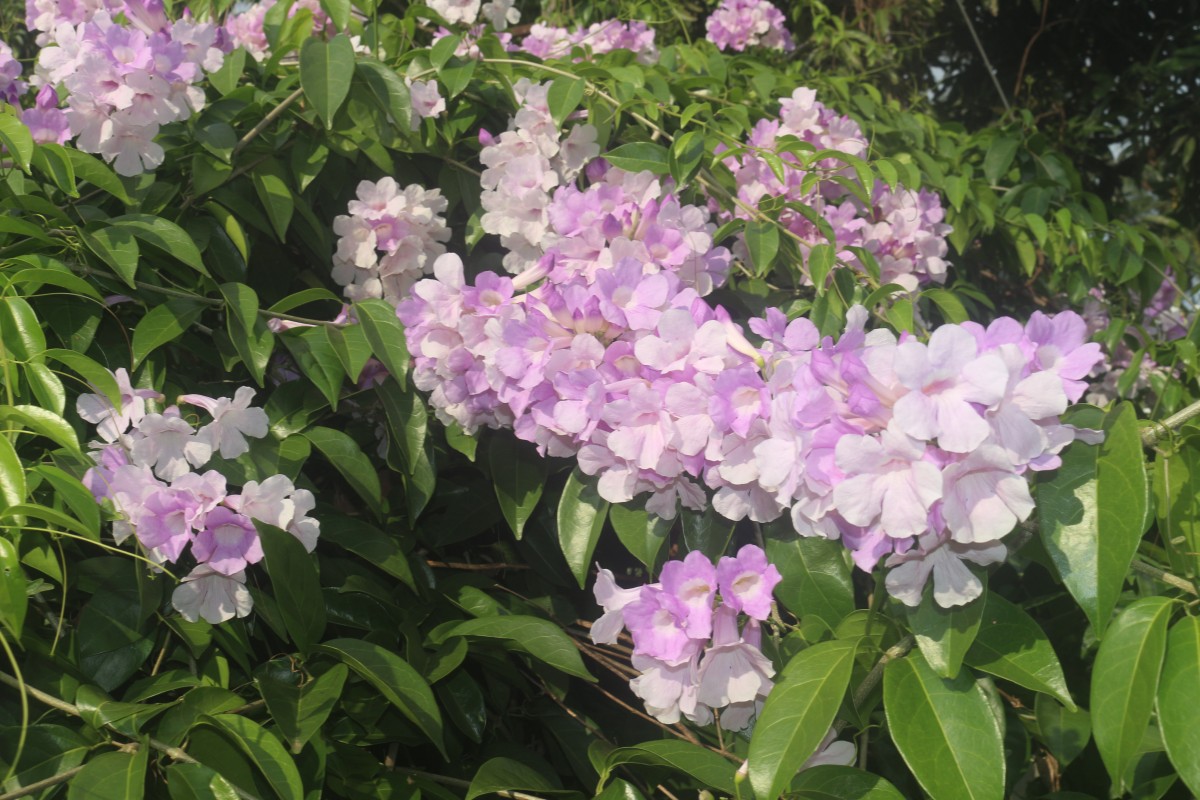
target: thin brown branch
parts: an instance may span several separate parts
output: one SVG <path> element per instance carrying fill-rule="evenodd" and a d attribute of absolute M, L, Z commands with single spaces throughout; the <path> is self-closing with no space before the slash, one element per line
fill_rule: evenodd
<path fill-rule="evenodd" d="M 464 571 L 492 571 L 515 570 L 526 570 L 531 569 L 530 565 L 506 563 L 476 563 L 448 562 L 426 559 L 426 564 L 432 568 L 450 569 Z"/>
<path fill-rule="evenodd" d="M 1041 0 L 1041 14 L 1040 23 L 1038 28 L 1029 40 L 1023 52 L 1019 66 L 1013 92 L 1013 99 L 1015 102 L 1019 95 L 1022 87 L 1022 83 L 1029 56 L 1034 45 L 1040 36 L 1045 32 L 1047 25 L 1047 15 L 1049 0 Z"/>

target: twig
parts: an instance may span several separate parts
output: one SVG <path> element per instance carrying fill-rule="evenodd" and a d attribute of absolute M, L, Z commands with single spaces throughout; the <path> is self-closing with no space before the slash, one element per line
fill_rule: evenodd
<path fill-rule="evenodd" d="M 916 642 L 912 635 L 906 637 L 886 651 L 884 653 L 856 690 L 853 696 L 853 702 L 856 709 L 861 707 L 882 678 L 884 669 L 888 663 L 907 654 Z"/>
<path fill-rule="evenodd" d="M 1029 56 L 1033 46 L 1038 39 L 1045 31 L 1047 27 L 1047 13 L 1049 0 L 1041 0 L 1041 17 L 1039 27 L 1030 39 L 1027 44 L 1022 55 L 1014 87 L 1014 101 L 1018 98 L 1022 87 L 1022 82 Z"/>
<path fill-rule="evenodd" d="M 429 567 L 467 571 L 491 571 L 514 570 L 526 570 L 532 568 L 528 565 L 505 563 L 481 563 L 477 564 L 456 562 L 446 562 L 426 559 L 426 563 Z"/>
<path fill-rule="evenodd" d="M 1187 580 L 1138 559 L 1135 559 L 1131 564 L 1132 570 L 1186 592 L 1193 595 L 1200 595 L 1194 584 Z"/>
<path fill-rule="evenodd" d="M 15 689 L 44 704 L 71 716 L 83 717 L 78 707 L 26 684 L 23 685 L 12 676 L 0 671 L 0 683 Z M 162 753 L 172 760 L 190 764 L 200 763 L 180 748 L 150 737 L 147 741 L 150 747 Z M 255 796 L 233 786 L 237 795 L 244 800 L 258 800 Z M 122 735 L 126 735 L 107 722 L 104 727 L 110 731 Z M 122 747 L 135 748 L 139 745 L 135 743 L 121 743 Z"/>
<path fill-rule="evenodd" d="M 1169 432 L 1180 427 L 1190 420 L 1200 416 L 1200 402 L 1199 400 L 1161 421 L 1154 421 L 1152 426 L 1142 430 L 1142 439 L 1144 447 L 1150 447 Z"/>
<path fill-rule="evenodd" d="M 10 792 L 0 795 L 0 800 L 15 800 L 68 781 L 85 768 L 81 765 L 36 782 L 32 783 Z"/>
<path fill-rule="evenodd" d="M 447 786 L 452 786 L 458 788 L 469 788 L 471 783 L 465 780 L 436 774 L 401 766 L 395 766 L 395 771 L 422 778 Z M 520 791 L 500 790 L 494 790 L 493 794 L 513 800 L 545 800 L 545 798 Z"/>
<path fill-rule="evenodd" d="M 985 67 L 999 95 L 1006 112 L 1011 111 L 1011 106 L 1001 86 L 997 75 L 989 59 L 962 0 L 955 0 L 958 6 L 974 42 L 980 54 Z"/>
<path fill-rule="evenodd" d="M 232 154 L 236 156 L 241 151 L 255 138 L 282 114 L 289 106 L 300 98 L 304 93 L 302 87 L 295 90 L 264 116 L 264 118 L 245 135 L 238 142 L 233 149 Z"/>

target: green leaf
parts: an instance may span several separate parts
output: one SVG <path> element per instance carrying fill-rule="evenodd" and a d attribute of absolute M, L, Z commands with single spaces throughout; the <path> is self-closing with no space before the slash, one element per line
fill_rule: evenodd
<path fill-rule="evenodd" d="M 788 795 L 801 800 L 903 800 L 903 795 L 888 781 L 874 774 L 847 766 L 826 764 L 808 768 L 799 773 L 791 785 Z"/>
<path fill-rule="evenodd" d="M 131 737 L 136 736 L 144 724 L 167 709 L 169 704 L 162 703 L 150 704 L 114 701 L 105 693 L 90 684 L 80 687 L 75 696 L 75 705 L 80 710 L 82 718 L 94 728 L 99 729 L 108 725 Z"/>
<path fill-rule="evenodd" d="M 709 506 L 702 512 L 696 512 L 683 507 L 680 512 L 683 544 L 687 551 L 698 550 L 714 561 L 726 553 L 733 531 L 734 524 L 718 514 Z M 784 583 L 788 578 L 784 573 Z"/>
<path fill-rule="evenodd" d="M 549 620 L 523 615 L 506 615 L 467 620 L 456 625 L 445 632 L 445 637 L 460 636 L 474 636 L 505 640 L 518 649 L 565 673 L 591 681 L 596 680 L 584 667 L 579 652 L 568 635 L 557 625 Z"/>
<path fill-rule="evenodd" d="M 61 416 L 65 410 L 66 398 L 65 388 L 61 380 L 56 373 L 43 363 L 39 361 L 30 361 L 21 366 L 29 385 L 39 405 Z"/>
<path fill-rule="evenodd" d="M 50 178 L 56 186 L 69 196 L 77 198 L 79 194 L 75 179 L 74 168 L 65 148 L 55 143 L 39 144 L 35 149 L 31 161 L 31 165 Z"/>
<path fill-rule="evenodd" d="M 848 686 L 858 639 L 823 642 L 801 651 L 788 662 L 775 686 L 768 695 L 754 728 L 748 754 L 750 783 L 759 797 L 777 797 L 785 790 L 800 767 L 815 752 L 834 720 Z"/>
<path fill-rule="evenodd" d="M 746 246 L 755 274 L 761 277 L 769 272 L 779 250 L 780 237 L 778 224 L 771 220 L 753 220 L 747 224 L 744 233 Z"/>
<path fill-rule="evenodd" d="M 26 579 L 20 565 L 20 557 L 15 544 L 10 540 L 0 536 L 0 622 L 16 640 L 20 640 L 27 609 Z"/>
<path fill-rule="evenodd" d="M 1098 447 L 1075 441 L 1062 455 L 1063 465 L 1049 478 L 1042 472 L 1037 492 L 1042 540 L 1066 587 L 1089 618 L 1098 636 L 1103 636 L 1137 547 L 1146 526 L 1149 489 L 1135 411 L 1129 403 L 1121 403 L 1104 417 L 1105 442 Z"/>
<path fill-rule="evenodd" d="M 211 277 L 202 260 L 200 252 L 191 237 L 179 226 L 162 217 L 146 214 L 130 214 L 111 219 L 110 224 L 115 227 L 126 230 L 141 241 L 158 248 L 206 277 Z"/>
<path fill-rule="evenodd" d="M 284 171 L 278 161 L 269 158 L 255 167 L 251 174 L 252 181 L 257 195 L 265 210 L 277 238 L 282 242 L 286 240 L 286 235 L 295 207 L 295 202 Z"/>
<path fill-rule="evenodd" d="M 12 113 L 11 109 L 5 109 L 0 115 L 0 143 L 19 168 L 26 173 L 30 173 L 30 165 L 35 146 L 29 129 Z"/>
<path fill-rule="evenodd" d="M 238 748 L 256 766 L 279 797 L 285 800 L 301 800 L 305 797 L 302 780 L 295 763 L 275 736 L 250 719 L 234 714 L 219 714 L 202 718 L 202 722 L 218 730 Z M 220 769 L 221 764 L 208 764 L 211 768 Z"/>
<path fill-rule="evenodd" d="M 287 740 L 293 754 L 299 754 L 305 744 L 323 725 L 339 700 L 349 669 L 339 662 L 301 687 L 275 677 L 265 671 L 256 678 L 256 682 L 272 717 Z"/>
<path fill-rule="evenodd" d="M 669 767 L 692 777 L 703 785 L 713 788 L 726 795 L 732 796 L 736 794 L 736 786 L 734 780 L 735 765 L 711 750 L 677 739 L 648 742 L 633 746 L 617 748 L 609 753 L 606 759 L 602 776 L 603 783 L 615 768 L 623 764 L 632 764 Z"/>
<path fill-rule="evenodd" d="M 17 359 L 23 361 L 30 361 L 41 355 L 46 350 L 46 339 L 37 316 L 28 302 L 22 296 L 6 296 L 0 303 L 0 334 L 9 353 Z"/>
<path fill-rule="evenodd" d="M 407 132 L 411 130 L 412 107 L 409 88 L 395 71 L 373 58 L 360 56 L 356 68 L 359 75 L 366 84 L 379 107 L 388 114 L 399 132 Z"/>
<path fill-rule="evenodd" d="M 1018 139 L 1012 136 L 1004 135 L 998 135 L 992 139 L 984 159 L 984 173 L 989 183 L 995 185 L 1009 170 L 1015 156 L 1020 143 Z"/>
<path fill-rule="evenodd" d="M 105 396 L 114 407 L 121 407 L 121 391 L 112 372 L 92 359 L 74 350 L 52 348 L 45 351 L 42 357 L 58 362 L 80 375 L 87 383 L 89 388 L 94 390 Z"/>
<path fill-rule="evenodd" d="M 352 10 L 350 0 L 320 0 L 320 6 L 330 18 L 337 30 L 344 31 L 349 27 Z"/>
<path fill-rule="evenodd" d="M 629 552 L 633 555 L 652 572 L 675 522 L 647 512 L 642 503 L 636 506 L 625 504 L 612 505 L 609 511 L 609 519 L 618 537 Z"/>
<path fill-rule="evenodd" d="M 807 265 L 810 278 L 819 294 L 824 292 L 826 288 L 826 280 L 829 274 L 836 265 L 836 251 L 832 245 L 825 243 L 812 245 L 808 255 Z"/>
<path fill-rule="evenodd" d="M 357 382 L 372 354 L 371 348 L 362 327 L 357 325 L 341 327 L 327 325 L 322 328 L 346 374 L 352 383 Z"/>
<path fill-rule="evenodd" d="M 354 490 L 362 497 L 377 516 L 382 515 L 383 505 L 382 495 L 378 474 L 368 458 L 353 439 L 345 433 L 329 428 L 314 426 L 301 434 L 312 443 L 343 476 Z"/>
<path fill-rule="evenodd" d="M 559 543 L 565 558 L 580 587 L 585 585 L 592 556 L 604 524 L 609 505 L 597 492 L 594 479 L 588 478 L 576 467 L 567 479 L 557 509 L 557 523 Z"/>
<path fill-rule="evenodd" d="M 374 527 L 356 518 L 336 515 L 324 515 L 321 520 L 321 541 L 330 541 L 359 556 L 373 566 L 400 580 L 415 592 L 416 585 L 408 560 L 397 539 Z"/>
<path fill-rule="evenodd" d="M 952 678 L 957 675 L 967 652 L 976 638 L 986 602 L 982 599 L 945 610 L 935 601 L 931 585 L 926 590 L 918 607 L 907 609 L 907 617 L 910 628 L 927 663 L 941 677 Z"/>
<path fill-rule="evenodd" d="M 1095 659 L 1091 684 L 1090 707 L 1093 736 L 1102 760 L 1107 768 L 1116 795 L 1124 791 L 1124 776 L 1141 751 L 1141 744 L 1152 715 L 1167 644 L 1167 625 L 1175 603 L 1166 597 L 1147 597 L 1135 601 L 1117 616 L 1101 643 Z"/>
<path fill-rule="evenodd" d="M 88 249 L 108 265 L 125 284 L 132 289 L 138 287 L 133 277 L 137 277 L 139 253 L 137 240 L 130 231 L 124 228 L 102 228 L 95 230 L 79 230 L 79 236 Z"/>
<path fill-rule="evenodd" d="M 10 440 L 6 437 L 0 437 L 0 499 L 6 508 L 23 503 L 27 495 L 27 485 L 24 466 Z"/>
<path fill-rule="evenodd" d="M 831 630 L 835 630 L 840 621 L 854 610 L 854 596 L 850 571 L 845 558 L 845 549 L 840 542 L 817 537 L 803 537 L 792 532 L 789 522 L 767 524 L 765 542 L 768 561 L 777 566 L 782 578 L 775 590 L 776 596 L 789 611 L 799 618 L 817 617 Z"/>
<path fill-rule="evenodd" d="M 116 198 L 126 205 L 132 204 L 132 200 L 129 196 L 122 181 L 108 165 L 93 156 L 73 148 L 65 148 L 66 155 L 71 161 L 76 179 L 88 181 L 96 187 Z"/>
<path fill-rule="evenodd" d="M 7 276 L 9 281 L 13 285 L 28 285 L 30 293 L 36 293 L 45 285 L 57 286 L 77 294 L 83 295 L 96 300 L 103 300 L 99 292 L 87 281 L 69 272 L 54 268 L 31 267 L 13 272 Z"/>
<path fill-rule="evenodd" d="M 228 306 L 227 323 L 230 337 L 243 362 L 259 387 L 264 385 L 265 371 L 274 347 L 274 335 L 259 312 L 259 298 L 252 288 L 242 283 L 224 283 L 219 288 Z"/>
<path fill-rule="evenodd" d="M 83 455 L 77 437 L 73 428 L 60 416 L 48 410 L 32 405 L 17 405 L 15 406 L 0 406 L 0 420 L 14 420 L 27 430 L 50 439 L 75 455 Z"/>
<path fill-rule="evenodd" d="M 402 388 L 405 386 L 410 359 L 406 343 L 405 331 L 398 319 L 394 308 L 384 300 L 372 299 L 354 303 L 355 315 L 361 325 L 373 353 Z"/>
<path fill-rule="evenodd" d="M 490 759 L 480 766 L 473 777 L 464 800 L 474 800 L 474 798 L 493 793 L 519 791 L 532 793 L 536 795 L 552 795 L 565 793 L 554 781 L 521 762 L 504 756 Z"/>
<path fill-rule="evenodd" d="M 586 82 L 581 79 L 562 76 L 554 79 L 551 83 L 547 93 L 547 104 L 556 125 L 560 127 L 568 116 L 575 111 L 585 94 Z"/>
<path fill-rule="evenodd" d="M 1072 710 L 1077 709 L 1068 690 L 1060 663 L 1048 638 L 1035 621 L 1023 610 L 997 594 L 988 592 L 985 607 L 982 599 L 970 605 L 984 606 L 982 620 L 977 635 L 966 654 L 964 662 L 973 667 L 1040 693 L 1051 695 Z"/>
<path fill-rule="evenodd" d="M 963 671 L 954 679 L 940 678 L 928 665 L 918 651 L 888 664 L 884 673 L 884 706 L 891 737 L 914 776 L 933 800 L 1003 800 L 1005 785 L 1005 769 L 1001 729 L 986 697 L 969 672 Z"/>
<path fill-rule="evenodd" d="M 75 731 L 59 725 L 43 724 L 32 724 L 25 731 L 25 746 L 13 775 L 5 781 L 2 788 L 7 793 L 48 778 L 80 765 L 95 744 Z M 16 747 L 20 737 L 20 728 L 15 725 L 8 727 L 0 727 L 0 759 L 14 760 Z"/>
<path fill-rule="evenodd" d="M 257 522 L 267 572 L 270 577 L 275 599 L 278 603 L 285 627 L 301 654 L 307 654 L 323 635 L 326 624 L 326 613 L 316 566 L 313 559 L 299 539 L 290 533 L 269 524 Z"/>
<path fill-rule="evenodd" d="M 496 495 L 502 512 L 516 538 L 520 539 L 525 525 L 541 497 L 547 473 L 546 461 L 538 456 L 532 445 L 502 432 L 490 439 L 488 450 L 489 465 Z"/>
<path fill-rule="evenodd" d="M 189 300 L 176 298 L 154 307 L 139 321 L 133 332 L 132 341 L 132 368 L 136 369 L 149 354 L 158 348 L 182 336 L 187 329 L 200 318 L 205 306 Z"/>
<path fill-rule="evenodd" d="M 689 182 L 698 172 L 706 152 L 704 134 L 699 131 L 688 131 L 677 138 L 670 149 L 668 166 L 670 173 L 678 185 L 682 186 Z"/>
<path fill-rule="evenodd" d="M 969 315 L 958 296 L 947 290 L 936 288 L 922 290 L 922 297 L 928 298 L 937 305 L 947 323 L 959 324 L 969 319 Z"/>
<path fill-rule="evenodd" d="M 328 338 L 323 331 L 316 328 L 307 328 L 295 333 L 290 332 L 280 338 L 297 363 L 300 370 L 321 392 L 332 408 L 336 409 L 339 401 L 344 372 L 342 365 Z"/>
<path fill-rule="evenodd" d="M 443 723 L 432 690 L 420 674 L 399 656 L 373 643 L 352 639 L 336 639 L 318 645 L 317 649 L 342 661 L 372 685 L 391 703 L 422 730 L 444 756 Z"/>
<path fill-rule="evenodd" d="M 665 147 L 657 143 L 645 141 L 624 144 L 605 154 L 604 158 L 615 167 L 635 173 L 647 170 L 655 174 L 664 175 L 669 172 L 669 154 Z"/>
<path fill-rule="evenodd" d="M 166 768 L 168 791 L 172 800 L 238 800 L 239 796 L 234 786 L 213 769 L 202 764 L 195 764 L 176 762 Z"/>
<path fill-rule="evenodd" d="M 88 761 L 82 770 L 68 783 L 67 800 L 140 800 L 144 796 L 149 746 L 141 745 L 134 753 L 116 752 L 101 753 Z"/>
<path fill-rule="evenodd" d="M 1041 740 L 1060 763 L 1066 766 L 1083 752 L 1091 738 L 1090 714 L 1082 708 L 1072 712 L 1046 694 L 1038 694 L 1035 700 L 1035 715 Z"/>
<path fill-rule="evenodd" d="M 1200 726 L 1196 726 L 1196 711 L 1200 706 L 1200 618 L 1187 616 L 1180 619 L 1171 629 L 1168 636 L 1166 654 L 1157 694 L 1158 719 L 1167 754 L 1183 781 L 1194 795 L 1200 795 Z"/>
<path fill-rule="evenodd" d="M 332 129 L 333 119 L 349 93 L 355 69 L 355 56 L 353 47 L 348 36 L 340 34 L 327 42 L 315 37 L 307 39 L 300 48 L 300 81 L 305 95 L 328 129 Z"/>

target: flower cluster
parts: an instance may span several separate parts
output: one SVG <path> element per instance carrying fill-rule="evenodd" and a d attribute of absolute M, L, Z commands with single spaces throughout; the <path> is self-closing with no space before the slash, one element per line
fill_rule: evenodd
<path fill-rule="evenodd" d="M 383 298 L 394 304 L 407 293 L 413 283 L 431 270 L 433 259 L 445 252 L 443 243 L 449 239 L 450 233 L 442 216 L 448 204 L 438 189 L 425 190 L 415 184 L 402 188 L 393 178 L 386 177 L 377 182 L 361 181 L 357 188 L 357 199 L 348 204 L 349 214 L 336 217 L 332 228 L 339 237 L 333 263 L 332 277 L 344 290 L 346 297 L 353 301 L 371 298 Z"/>
<path fill-rule="evenodd" d="M 795 44 L 785 25 L 786 21 L 781 10 L 767 0 L 723 0 L 706 21 L 707 39 L 715 44 L 719 50 L 733 49 L 740 52 L 749 47 L 761 47 L 789 52 L 795 48 Z"/>
<path fill-rule="evenodd" d="M 207 411 L 210 421 L 198 429 L 174 405 L 157 412 L 149 411 L 147 400 L 162 400 L 157 392 L 132 388 L 128 373 L 120 368 L 114 375 L 120 391 L 120 407 L 101 394 L 81 394 L 76 405 L 81 418 L 95 425 L 100 440 L 93 443 L 95 465 L 84 475 L 84 482 L 99 502 L 107 500 L 119 517 L 112 526 L 118 544 L 133 535 L 151 561 L 159 564 L 178 563 L 187 551 L 197 564 L 174 591 L 173 606 L 190 621 L 202 618 L 213 624 L 248 614 L 253 603 L 245 584 L 245 567 L 264 558 L 254 520 L 290 531 L 311 553 L 319 535 L 319 521 L 306 515 L 316 506 L 311 492 L 296 488 L 287 476 L 273 475 L 260 482 L 250 480 L 238 491 L 230 491 L 225 476 L 215 470 L 200 471 L 216 453 L 225 459 L 234 459 L 250 450 L 246 437 L 261 438 L 268 434 L 268 418 L 262 409 L 251 407 L 255 391 L 241 386 L 232 398 L 182 395 L 178 402 Z"/>
<path fill-rule="evenodd" d="M 80 15 L 80 8 L 96 4 L 58 3 L 59 16 L 45 21 L 48 11 L 38 16 L 31 26 L 46 24 L 53 43 L 39 51 L 36 80 L 46 87 L 65 87 L 68 93 L 66 117 L 79 150 L 104 156 L 121 175 L 134 175 L 160 165 L 165 151 L 154 140 L 162 125 L 186 119 L 205 105 L 204 92 L 197 84 L 206 72 L 220 68 L 224 55 L 217 45 L 219 30 L 214 24 L 195 22 L 187 18 L 171 23 L 157 0 L 127 0 L 121 9 L 133 24 L 127 26 L 114 23 L 107 6 Z M 53 95 L 39 96 L 39 100 L 48 102 Z M 43 114 L 52 110 L 38 105 Z"/>
<path fill-rule="evenodd" d="M 862 272 L 867 270 L 852 247 L 867 251 L 878 262 L 882 284 L 895 283 L 910 291 L 925 283 L 945 281 L 948 226 L 943 223 L 944 214 L 939 197 L 935 193 L 899 188 L 893 190 L 881 182 L 863 188 L 871 203 L 867 205 L 844 184 L 858 181 L 853 171 L 835 158 L 824 158 L 814 163 L 805 163 L 805 151 L 833 150 L 863 159 L 868 147 L 862 130 L 852 119 L 838 114 L 816 100 L 815 90 L 801 88 L 782 100 L 779 120 L 761 119 L 750 134 L 747 147 L 728 156 L 724 162 L 736 179 L 739 204 L 732 214 L 749 219 L 756 208 L 768 198 L 783 198 L 786 202 L 810 208 L 832 228 L 838 260 Z M 778 221 L 799 240 L 805 263 L 811 246 L 827 243 L 826 234 L 807 216 L 791 208 L 781 210 Z M 783 167 L 781 178 L 761 151 L 777 155 Z"/>
<path fill-rule="evenodd" d="M 549 110 L 547 98 L 549 84 L 534 83 L 523 77 L 513 86 L 520 106 L 508 130 L 496 136 L 480 131 L 482 147 L 480 159 L 485 168 L 481 177 L 483 214 L 479 223 L 485 232 L 500 235 L 503 246 L 510 252 L 503 261 L 507 271 L 517 273 L 532 267 L 542 256 L 553 237 L 550 215 L 551 191 L 569 182 L 599 153 L 594 126 L 584 124 L 574 125 L 564 139 Z"/>
<path fill-rule="evenodd" d="M 22 72 L 22 67 L 20 63 L 15 57 L 10 47 L 0 40 L 0 100 L 14 106 L 19 105 L 19 100 L 26 90 L 26 83 L 20 79 Z"/>
<path fill-rule="evenodd" d="M 270 47 L 264 28 L 265 18 L 269 10 L 276 5 L 276 0 L 261 0 L 250 5 L 239 13 L 229 14 L 222 29 L 231 49 L 242 47 L 257 61 L 262 62 L 270 56 Z M 335 27 L 331 19 L 322 8 L 319 0 L 295 0 L 288 9 L 287 16 L 290 20 L 303 10 L 311 14 L 313 34 L 320 36 L 334 32 Z"/>
<path fill-rule="evenodd" d="M 710 724 L 718 710 L 721 728 L 737 731 L 749 727 L 773 685 L 774 667 L 761 651 L 761 622 L 771 614 L 774 589 L 782 577 L 758 546 L 746 545 L 733 557 L 721 557 L 716 566 L 700 552 L 694 550 L 682 560 L 667 561 L 657 583 L 631 589 L 619 589 L 610 571 L 601 568 L 594 587 L 595 597 L 606 613 L 592 625 L 591 639 L 598 644 L 614 644 L 623 628 L 628 630 L 633 642 L 632 664 L 642 674 L 631 681 L 631 688 L 645 703 L 647 711 L 663 723 L 672 724 L 684 717 L 699 725 Z"/>
<path fill-rule="evenodd" d="M 628 50 L 636 54 L 639 62 L 645 64 L 657 63 L 658 53 L 655 43 L 655 31 L 644 22 L 638 21 L 623 22 L 615 19 L 594 23 L 589 26 L 570 29 L 538 23 L 533 24 L 528 35 L 515 45 L 515 49 L 543 59 L 568 57 L 575 46 L 584 47 L 594 55 L 599 55 L 617 50 Z"/>

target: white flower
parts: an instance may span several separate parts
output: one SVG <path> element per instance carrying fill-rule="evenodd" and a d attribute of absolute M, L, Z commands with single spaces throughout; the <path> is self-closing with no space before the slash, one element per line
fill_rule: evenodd
<path fill-rule="evenodd" d="M 202 564 L 196 567 L 188 576 L 184 577 L 172 595 L 172 605 L 189 623 L 202 619 L 211 624 L 219 624 L 235 617 L 245 617 L 250 613 L 253 604 L 251 596 L 245 585 L 245 572 L 241 571 L 228 576 L 215 572 L 210 566 Z"/>
<path fill-rule="evenodd" d="M 189 466 L 199 467 L 208 461 L 212 454 L 211 444 L 196 437 L 192 426 L 180 417 L 177 408 L 171 407 L 162 414 L 149 414 L 142 419 L 134 429 L 144 437 L 134 442 L 131 449 L 131 460 L 135 465 L 151 467 L 160 479 L 170 481 L 180 477 L 191 470 Z"/>
<path fill-rule="evenodd" d="M 249 407 L 256 391 L 249 387 L 239 387 L 232 401 L 229 397 L 216 399 L 194 394 L 180 396 L 179 401 L 204 408 L 212 415 L 213 421 L 199 430 L 198 439 L 208 444 L 211 449 L 218 450 L 223 458 L 232 459 L 248 452 L 249 446 L 244 437 L 263 438 L 268 434 L 268 417 L 262 409 Z"/>

